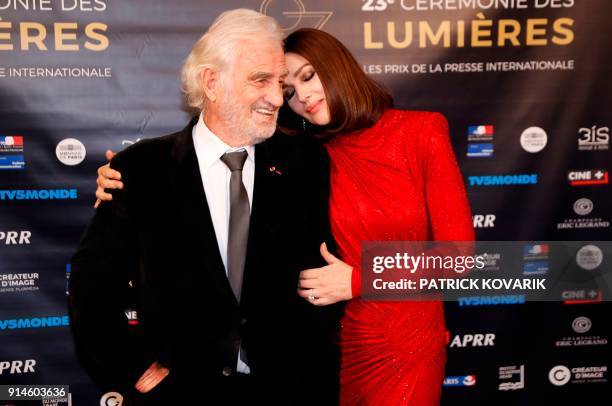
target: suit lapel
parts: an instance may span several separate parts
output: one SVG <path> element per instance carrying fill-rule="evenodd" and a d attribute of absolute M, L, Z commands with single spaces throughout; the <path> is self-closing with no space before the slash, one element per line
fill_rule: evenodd
<path fill-rule="evenodd" d="M 186 230 L 193 241 L 191 241 L 193 248 L 199 256 L 204 267 L 209 273 L 221 296 L 227 300 L 229 304 L 233 305 L 237 303 L 228 280 L 219 250 L 215 232 L 203 185 L 192 137 L 192 129 L 196 122 L 196 118 L 179 134 L 174 144 L 172 154 L 177 164 L 175 170 L 174 178 L 176 182 L 179 205 Z"/>
<path fill-rule="evenodd" d="M 267 141 L 261 144 L 257 144 L 255 150 L 255 172 L 253 198 L 251 213 L 249 235 L 241 304 L 245 305 L 252 299 L 251 294 L 257 295 L 257 291 L 251 293 L 252 280 L 258 278 L 257 273 L 261 271 L 265 272 L 265 269 L 261 269 L 260 260 L 260 255 L 274 255 L 273 249 L 274 245 L 274 235 L 277 219 L 273 214 L 274 197 L 279 191 L 275 179 L 278 175 L 273 172 L 276 163 L 271 141 Z"/>

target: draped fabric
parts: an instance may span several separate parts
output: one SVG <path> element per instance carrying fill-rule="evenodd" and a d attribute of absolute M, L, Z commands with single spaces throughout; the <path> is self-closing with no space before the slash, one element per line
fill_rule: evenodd
<path fill-rule="evenodd" d="M 395 110 L 391 109 L 371 128 L 333 139 L 326 144 L 331 160 L 331 180 L 330 213 L 333 233 L 342 259 L 354 267 L 353 297 L 359 295 L 360 279 L 361 242 L 404 240 L 416 241 L 435 240 L 471 241 L 474 237 L 470 210 L 462 179 L 448 135 L 448 126 L 443 116 L 437 113 Z M 444 314 L 441 302 L 366 301 L 357 297 L 349 302 L 342 322 L 341 343 L 342 350 L 341 405 L 386 405 L 407 404 L 430 405 L 439 403 L 446 359 Z"/>

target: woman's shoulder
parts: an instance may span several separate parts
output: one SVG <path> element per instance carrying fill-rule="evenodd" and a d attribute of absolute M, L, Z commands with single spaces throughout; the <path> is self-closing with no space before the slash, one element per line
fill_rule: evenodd
<path fill-rule="evenodd" d="M 422 125 L 431 125 L 432 123 L 447 122 L 446 118 L 440 112 L 420 110 L 402 110 L 392 108 L 394 109 L 388 109 L 380 119 L 388 123 L 395 123 L 401 125 L 417 126 Z"/>
<path fill-rule="evenodd" d="M 402 148 L 407 153 L 411 155 L 415 154 L 421 157 L 426 156 L 428 150 L 436 144 L 441 142 L 445 142 L 448 135 L 448 123 L 444 115 L 438 112 L 418 110 L 409 110 L 389 109 L 382 118 L 381 129 L 383 134 L 388 134 L 388 138 L 392 140 L 397 146 Z"/>
<path fill-rule="evenodd" d="M 446 134 L 448 131 L 448 123 L 445 117 L 439 112 L 416 110 L 408 110 L 390 109 L 385 112 L 378 125 L 384 133 L 393 134 L 420 144 L 427 144 L 428 140 L 432 134 Z"/>

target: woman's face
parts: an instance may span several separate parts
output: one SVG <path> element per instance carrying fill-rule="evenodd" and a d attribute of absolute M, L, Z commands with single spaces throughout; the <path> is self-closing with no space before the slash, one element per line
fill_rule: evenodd
<path fill-rule="evenodd" d="M 312 66 L 304 57 L 294 53 L 285 53 L 286 63 L 289 73 L 284 82 L 283 87 L 283 94 L 285 100 L 293 111 L 311 123 L 316 125 L 323 126 L 330 123 L 330 114 L 322 84 L 317 74 Z"/>

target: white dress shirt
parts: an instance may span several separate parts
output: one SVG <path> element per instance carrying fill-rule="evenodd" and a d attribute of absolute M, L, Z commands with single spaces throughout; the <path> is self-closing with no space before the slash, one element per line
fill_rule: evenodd
<path fill-rule="evenodd" d="M 204 189 L 221 257 L 227 274 L 227 255 L 230 209 L 230 185 L 231 171 L 220 159 L 225 153 L 246 150 L 247 156 L 242 173 L 242 178 L 248 197 L 250 207 L 252 208 L 252 202 L 255 166 L 254 162 L 255 156 L 255 147 L 251 145 L 234 148 L 227 145 L 213 133 L 209 130 L 204 121 L 201 113 L 199 119 L 193 130 L 193 140 Z M 249 367 L 238 356 L 237 371 L 243 373 L 250 373 Z"/>

